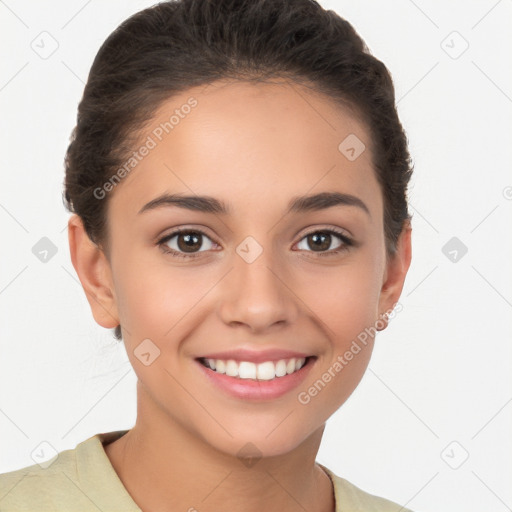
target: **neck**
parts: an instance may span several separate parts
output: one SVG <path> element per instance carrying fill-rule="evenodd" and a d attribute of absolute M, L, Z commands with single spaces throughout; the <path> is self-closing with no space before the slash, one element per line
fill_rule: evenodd
<path fill-rule="evenodd" d="M 227 509 L 232 512 L 289 511 L 303 509 L 314 512 L 333 512 L 335 505 L 332 484 L 328 476 L 315 462 L 325 424 L 291 452 L 275 456 L 258 458 L 256 450 L 251 453 L 250 444 L 234 455 L 219 450 L 205 442 L 149 400 L 138 382 L 137 419 L 136 425 L 117 441 L 105 446 L 105 451 L 121 481 L 140 509 L 153 511 L 184 510 L 192 512 L 196 509 L 205 512 Z"/>

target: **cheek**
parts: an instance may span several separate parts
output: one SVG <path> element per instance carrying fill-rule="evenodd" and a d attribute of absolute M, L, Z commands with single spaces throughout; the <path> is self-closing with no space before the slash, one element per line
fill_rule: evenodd
<path fill-rule="evenodd" d="M 351 262 L 327 269 L 303 282 L 301 296 L 306 297 L 305 302 L 323 324 L 327 335 L 338 345 L 342 346 L 354 338 L 367 327 L 375 323 L 381 282 L 380 268 L 371 257 L 360 256 Z"/>
<path fill-rule="evenodd" d="M 325 346 L 325 352 L 318 362 L 318 369 L 302 389 L 298 399 L 312 417 L 319 418 L 325 421 L 348 399 L 361 380 L 369 363 L 374 344 L 374 331 L 370 328 L 375 324 L 378 302 L 379 278 L 378 267 L 362 259 L 356 264 L 341 265 L 336 270 L 330 269 L 328 273 L 316 277 L 314 287 L 310 283 L 303 288 L 306 303 L 314 313 L 314 319 L 329 341 Z"/>
<path fill-rule="evenodd" d="M 132 345 L 146 338 L 158 340 L 174 334 L 173 328 L 179 330 L 182 321 L 186 323 L 188 314 L 194 315 L 198 305 L 208 291 L 218 279 L 207 268 L 165 265 L 165 261 L 144 260 L 143 255 L 123 258 L 117 265 L 116 281 L 115 285 L 118 308 L 121 326 L 128 328 L 129 333 L 126 339 L 133 338 Z M 166 257 L 160 256 L 161 260 Z"/>
<path fill-rule="evenodd" d="M 314 278 L 303 282 L 302 292 L 306 303 L 310 308 L 329 342 L 329 346 L 320 361 L 318 371 L 308 385 L 313 387 L 303 389 L 305 402 L 311 401 L 311 408 L 317 408 L 317 415 L 325 414 L 325 419 L 344 403 L 357 386 L 364 374 L 370 359 L 373 348 L 375 332 L 372 328 L 377 318 L 378 302 L 381 281 L 382 263 L 378 256 L 379 252 L 376 247 L 367 247 L 339 265 L 315 273 Z"/>

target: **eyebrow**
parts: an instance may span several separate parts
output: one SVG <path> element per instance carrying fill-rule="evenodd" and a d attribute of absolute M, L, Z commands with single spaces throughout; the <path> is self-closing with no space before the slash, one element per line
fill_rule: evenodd
<path fill-rule="evenodd" d="M 313 211 L 319 211 L 333 207 L 344 206 L 352 206 L 360 208 L 364 211 L 371 217 L 370 211 L 364 202 L 359 198 L 353 195 L 339 192 L 324 192 L 312 195 L 296 196 L 289 201 L 286 213 L 301 213 Z M 217 214 L 230 215 L 230 209 L 226 203 L 210 196 L 188 196 L 180 194 L 170 194 L 164 193 L 146 204 L 141 208 L 138 214 L 158 208 L 173 206 L 199 212 Z"/>

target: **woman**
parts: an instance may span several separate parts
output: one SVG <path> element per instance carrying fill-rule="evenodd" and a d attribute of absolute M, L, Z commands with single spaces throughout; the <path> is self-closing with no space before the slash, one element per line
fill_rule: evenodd
<path fill-rule="evenodd" d="M 369 494 L 315 461 L 327 419 L 347 400 L 362 378 L 371 356 L 376 332 L 385 328 L 400 296 L 411 259 L 411 230 L 406 191 L 412 170 L 404 132 L 396 112 L 392 80 L 385 66 L 372 56 L 349 22 L 311 0 L 185 1 L 159 3 L 130 17 L 108 37 L 95 58 L 78 111 L 77 125 L 66 156 L 65 203 L 72 213 L 68 226 L 71 257 L 96 321 L 123 341 L 137 378 L 137 423 L 129 430 L 101 433 L 62 453 L 45 467 L 37 465 L 0 475 L 0 510 L 135 510 L 329 511 L 408 510 L 391 501 Z"/>

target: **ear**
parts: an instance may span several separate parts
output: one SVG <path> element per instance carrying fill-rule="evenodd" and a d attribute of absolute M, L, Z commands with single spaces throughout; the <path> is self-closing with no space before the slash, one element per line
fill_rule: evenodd
<path fill-rule="evenodd" d="M 95 320 L 101 327 L 112 328 L 120 324 L 115 297 L 110 264 L 104 253 L 89 237 L 86 232 L 81 219 L 78 215 L 73 214 L 68 221 L 68 233 L 70 253 L 72 262 L 84 290 Z"/>
<path fill-rule="evenodd" d="M 379 318 L 381 319 L 379 323 L 385 325 L 377 330 L 382 330 L 386 328 L 388 324 L 388 316 L 398 301 L 402 291 L 406 275 L 410 265 L 412 256 L 411 238 L 412 230 L 410 220 L 404 222 L 403 228 L 398 240 L 396 253 L 392 256 L 388 256 L 379 302 Z"/>

